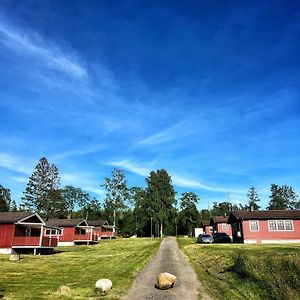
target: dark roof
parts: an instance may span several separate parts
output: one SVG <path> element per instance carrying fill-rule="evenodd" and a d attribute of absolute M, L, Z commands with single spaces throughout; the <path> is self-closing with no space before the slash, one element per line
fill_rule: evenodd
<path fill-rule="evenodd" d="M 36 213 L 28 212 L 0 212 L 0 224 L 14 223 L 25 218 L 35 214 Z"/>
<path fill-rule="evenodd" d="M 202 226 L 209 226 L 210 224 L 210 220 L 204 220 L 201 222 Z"/>
<path fill-rule="evenodd" d="M 88 220 L 87 222 L 89 226 L 101 226 L 106 224 L 107 226 L 108 224 L 106 220 Z"/>
<path fill-rule="evenodd" d="M 212 225 L 216 223 L 227 223 L 228 221 L 229 216 L 228 218 L 228 216 L 224 217 L 226 216 L 214 216 L 212 217 L 211 217 L 210 221 L 210 225 Z"/>
<path fill-rule="evenodd" d="M 47 221 L 46 220 L 46 225 L 52 226 L 65 227 L 74 227 L 81 223 L 85 221 L 84 219 L 51 219 Z"/>
<path fill-rule="evenodd" d="M 300 219 L 300 210 L 266 210 L 256 211 L 258 210 L 251 211 L 245 210 L 241 210 L 239 211 L 232 211 L 229 218 L 229 222 L 239 219 L 244 220 L 260 220 L 279 219 Z"/>

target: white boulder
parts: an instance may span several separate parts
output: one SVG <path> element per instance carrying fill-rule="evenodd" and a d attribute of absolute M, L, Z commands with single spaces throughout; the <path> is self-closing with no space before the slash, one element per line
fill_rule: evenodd
<path fill-rule="evenodd" d="M 99 279 L 96 283 L 96 289 L 98 289 L 102 294 L 106 294 L 108 291 L 108 290 L 112 289 L 112 281 L 108 279 Z"/>

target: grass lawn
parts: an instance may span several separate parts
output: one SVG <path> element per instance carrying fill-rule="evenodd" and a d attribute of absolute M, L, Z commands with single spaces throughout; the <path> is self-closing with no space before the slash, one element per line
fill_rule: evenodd
<path fill-rule="evenodd" d="M 285 299 L 289 300 L 294 299 L 300 299 L 300 245 L 254 245 L 232 244 L 220 244 L 204 245 L 195 243 L 195 239 L 187 238 L 178 238 L 178 243 L 181 248 L 189 258 L 197 273 L 198 277 L 205 287 L 207 291 L 215 299 Z"/>
<path fill-rule="evenodd" d="M 4 299 L 82 299 L 98 299 L 94 293 L 95 283 L 98 279 L 105 278 L 111 279 L 113 283 L 113 289 L 103 299 L 117 299 L 129 289 L 137 273 L 150 259 L 156 252 L 161 241 L 160 239 L 121 239 L 101 241 L 98 245 L 88 246 L 60 247 L 58 249 L 60 252 L 53 255 L 38 256 L 28 255 L 22 255 L 22 260 L 15 262 L 9 262 L 9 255 L 0 255 L 0 289 L 4 295 Z M 68 285 L 72 290 L 72 294 L 67 296 L 57 293 L 57 290 L 60 285 Z"/>

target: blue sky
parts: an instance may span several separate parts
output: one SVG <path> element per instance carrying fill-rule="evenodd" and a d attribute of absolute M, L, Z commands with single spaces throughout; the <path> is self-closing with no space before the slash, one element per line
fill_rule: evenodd
<path fill-rule="evenodd" d="M 264 208 L 267 204 L 271 183 L 292 185 L 300 194 L 300 1 L 162 1 L 20 1 L 2 0 L 0 6 L 0 184 L 11 189 L 12 197 L 18 201 L 37 162 L 43 156 L 59 167 L 62 184 L 80 187 L 102 200 L 104 195 L 100 185 L 114 167 L 124 169 L 130 186 L 145 186 L 145 179 L 151 170 L 165 168 L 170 174 L 179 197 L 183 191 L 194 191 L 201 197 L 199 208 L 206 208 L 214 202 L 226 201 L 228 192 L 232 203 L 245 203 L 247 191 L 253 184 L 257 189 Z"/>

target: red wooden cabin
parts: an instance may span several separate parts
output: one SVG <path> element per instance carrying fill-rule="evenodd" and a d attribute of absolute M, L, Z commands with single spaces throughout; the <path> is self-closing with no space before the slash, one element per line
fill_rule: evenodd
<path fill-rule="evenodd" d="M 232 225 L 233 235 L 233 242 L 250 243 L 300 243 L 300 210 L 279 210 L 257 211 L 235 211 L 231 212 L 228 222 Z"/>
<path fill-rule="evenodd" d="M 47 226 L 44 221 L 39 215 L 38 213 L 26 212 L 0 212 L 0 253 L 9 254 L 15 252 L 19 253 L 22 252 L 32 252 L 36 255 L 36 252 L 42 253 L 47 252 L 52 252 L 55 247 L 57 247 L 58 239 L 56 230 L 57 228 Z M 51 234 L 46 236 L 46 230 L 51 230 Z M 55 230 L 54 234 L 52 234 L 52 230 Z"/>
<path fill-rule="evenodd" d="M 213 233 L 213 228 L 210 224 L 210 220 L 204 220 L 201 222 L 201 226 L 203 229 L 203 233 L 210 235 L 214 234 Z"/>
<path fill-rule="evenodd" d="M 97 236 L 98 240 L 105 238 L 116 238 L 116 231 L 114 226 L 109 225 L 107 221 L 105 220 L 91 220 L 87 221 L 90 226 L 94 226 L 93 227 Z"/>
<path fill-rule="evenodd" d="M 54 226 L 62 228 L 59 236 L 58 245 L 61 246 L 72 246 L 78 244 L 92 244 L 98 242 L 98 238 L 95 233 L 93 226 L 89 226 L 85 220 L 79 219 L 50 219 L 47 223 L 47 225 Z"/>
<path fill-rule="evenodd" d="M 232 229 L 230 225 L 229 223 L 228 225 L 228 217 L 226 216 L 212 216 L 210 220 L 210 227 L 211 225 L 213 229 L 213 233 L 220 232 L 224 232 L 231 237 L 232 237 Z"/>

